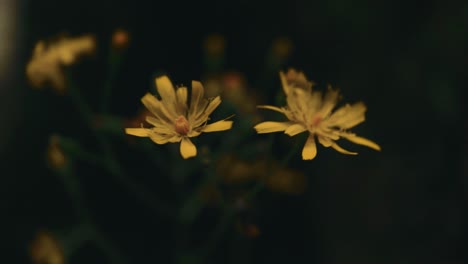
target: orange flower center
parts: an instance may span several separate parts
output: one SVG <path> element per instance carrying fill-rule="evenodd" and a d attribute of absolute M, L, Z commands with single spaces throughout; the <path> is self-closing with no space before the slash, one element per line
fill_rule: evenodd
<path fill-rule="evenodd" d="M 311 126 L 314 127 L 318 126 L 322 120 L 322 117 L 319 115 L 317 115 L 313 117 L 311 121 Z"/>
<path fill-rule="evenodd" d="M 183 135 L 187 135 L 190 129 L 190 127 L 189 123 L 185 117 L 181 115 L 175 121 L 175 130 L 178 134 Z"/>

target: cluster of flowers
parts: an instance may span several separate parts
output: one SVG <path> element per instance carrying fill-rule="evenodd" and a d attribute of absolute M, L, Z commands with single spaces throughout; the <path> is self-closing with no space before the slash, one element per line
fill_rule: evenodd
<path fill-rule="evenodd" d="M 314 83 L 308 80 L 302 72 L 292 69 L 288 71 L 279 73 L 286 101 L 286 106 L 261 105 L 257 107 L 282 113 L 288 120 L 284 122 L 267 121 L 257 124 L 254 128 L 259 134 L 275 132 L 283 132 L 291 137 L 304 132 L 310 133 L 302 150 L 302 159 L 307 160 L 315 159 L 317 153 L 316 140 L 325 147 L 331 147 L 344 154 L 354 155 L 358 153 L 346 150 L 339 146 L 336 141 L 343 138 L 357 144 L 363 145 L 376 150 L 380 150 L 380 146 L 370 140 L 355 135 L 347 130 L 365 121 L 366 107 L 364 103 L 346 104 L 335 110 L 339 97 L 339 92 L 329 87 L 324 95 L 319 91 L 315 90 Z M 148 137 L 156 144 L 176 143 L 180 141 L 180 153 L 184 159 L 191 158 L 197 155 L 197 149 L 190 139 L 204 133 L 230 130 L 234 122 L 227 119 L 208 124 L 209 118 L 213 112 L 221 103 L 220 95 L 209 99 L 205 98 L 204 86 L 199 81 L 192 81 L 191 90 L 186 87 L 175 88 L 167 75 L 155 78 L 156 87 L 160 98 L 148 93 L 142 97 L 141 101 L 151 114 L 144 119 L 153 127 L 126 128 L 125 133 L 140 137 Z M 64 85 L 63 77 L 60 73 L 61 66 L 71 64 L 79 55 L 89 53 L 93 50 L 95 45 L 92 37 L 86 36 L 81 38 L 71 39 L 62 39 L 57 43 L 46 46 L 44 42 L 40 42 L 36 45 L 33 56 L 27 68 L 27 74 L 32 84 L 38 86 L 49 80 L 57 89 L 63 89 Z"/>

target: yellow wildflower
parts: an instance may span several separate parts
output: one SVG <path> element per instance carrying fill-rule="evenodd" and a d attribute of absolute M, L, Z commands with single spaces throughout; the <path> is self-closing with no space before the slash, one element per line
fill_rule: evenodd
<path fill-rule="evenodd" d="M 55 239 L 51 233 L 42 230 L 38 232 L 35 238 L 32 242 L 30 246 L 30 254 L 32 261 L 32 263 L 36 264 L 40 264 L 44 263 L 49 264 L 61 264 L 65 263 L 65 260 L 62 248 L 58 241 Z"/>
<path fill-rule="evenodd" d="M 341 138 L 344 138 L 354 143 L 366 146 L 380 151 L 380 146 L 373 142 L 349 132 L 346 130 L 359 124 L 365 120 L 364 114 L 366 110 L 366 106 L 361 101 L 352 105 L 347 104 L 339 108 L 333 112 L 339 97 L 338 91 L 329 88 L 324 97 L 321 92 L 313 90 L 313 83 L 307 80 L 303 74 L 294 70 L 290 70 L 286 73 L 280 72 L 282 86 L 286 96 L 287 106 L 280 107 L 265 105 L 258 107 L 283 113 L 290 121 L 284 122 L 274 122 L 270 121 L 259 123 L 254 127 L 258 133 L 267 133 L 284 131 L 286 135 L 293 136 L 303 132 L 309 132 L 309 136 L 302 151 L 302 159 L 309 160 L 315 158 L 317 152 L 315 138 L 317 136 L 319 143 L 326 147 L 331 147 L 344 154 L 356 155 L 358 153 L 348 151 L 340 147 L 335 141 Z"/>
<path fill-rule="evenodd" d="M 60 145 L 60 138 L 58 135 L 54 134 L 52 136 L 51 134 L 49 141 L 49 145 L 47 149 L 47 159 L 48 163 L 51 168 L 58 169 L 60 169 L 64 167 L 67 163 L 67 158 Z"/>
<path fill-rule="evenodd" d="M 218 107 L 221 102 L 220 95 L 210 100 L 204 98 L 204 89 L 201 83 L 197 81 L 192 81 L 192 86 L 190 102 L 188 106 L 188 92 L 187 87 L 180 87 L 175 90 L 170 80 L 166 75 L 155 79 L 158 94 L 161 96 L 161 101 L 148 92 L 141 100 L 145 107 L 155 116 L 147 116 L 146 121 L 154 127 L 150 128 L 126 128 L 125 133 L 140 137 L 148 137 L 157 144 L 160 144 L 180 142 L 180 152 L 183 158 L 186 159 L 197 155 L 197 150 L 195 146 L 189 138 L 198 136 L 203 132 L 212 132 L 228 130 L 232 127 L 232 121 L 221 120 L 207 125 L 210 114 Z"/>
<path fill-rule="evenodd" d="M 93 52 L 96 46 L 94 37 L 87 35 L 84 36 L 75 38 L 62 38 L 55 42 L 46 44 L 46 41 L 40 41 L 35 45 L 32 57 L 26 68 L 26 74 L 31 84 L 35 87 L 42 87 L 45 83 L 50 83 L 58 92 L 65 92 L 65 78 L 62 71 L 62 67 L 70 65 L 74 63 L 78 57 L 84 54 L 88 54 Z"/>
<path fill-rule="evenodd" d="M 123 29 L 118 29 L 113 33 L 112 38 L 112 47 L 114 47 L 116 49 L 122 49 L 127 47 L 129 43 L 130 39 L 130 35 L 129 32 Z"/>

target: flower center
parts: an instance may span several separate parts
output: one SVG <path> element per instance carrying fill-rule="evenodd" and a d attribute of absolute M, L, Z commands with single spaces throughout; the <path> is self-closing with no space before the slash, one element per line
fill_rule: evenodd
<path fill-rule="evenodd" d="M 317 127 L 323 119 L 322 118 L 320 115 L 315 115 L 317 116 L 314 116 L 311 120 L 310 126 L 313 127 Z"/>
<path fill-rule="evenodd" d="M 185 117 L 181 115 L 175 121 L 175 130 L 178 134 L 183 135 L 187 135 L 190 129 L 190 127 L 189 123 Z"/>

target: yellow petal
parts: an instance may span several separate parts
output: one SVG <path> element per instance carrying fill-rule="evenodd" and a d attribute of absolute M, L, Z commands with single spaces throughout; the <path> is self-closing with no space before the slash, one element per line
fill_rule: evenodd
<path fill-rule="evenodd" d="M 365 115 L 366 107 L 363 102 L 358 102 L 358 103 L 351 105 L 348 104 L 340 108 L 332 114 L 328 120 L 327 119 L 328 126 L 336 126 L 345 129 L 353 127 L 364 121 L 365 121 Z"/>
<path fill-rule="evenodd" d="M 334 143 L 330 146 L 339 152 L 344 154 L 351 155 L 356 155 L 359 153 L 355 152 L 351 152 L 344 149 L 339 146 L 335 143 Z"/>
<path fill-rule="evenodd" d="M 187 110 L 187 105 L 188 91 L 186 87 L 179 87 L 176 92 L 177 101 L 178 109 L 178 114 L 183 115 L 185 115 L 185 111 Z"/>
<path fill-rule="evenodd" d="M 328 116 L 331 111 L 332 111 L 336 104 L 339 96 L 339 94 L 338 90 L 334 90 L 329 86 L 322 104 L 320 111 L 320 115 L 323 117 L 324 117 Z"/>
<path fill-rule="evenodd" d="M 169 142 L 176 142 L 180 141 L 180 137 L 171 135 L 155 133 L 156 132 L 151 131 L 149 134 L 150 139 L 155 143 L 158 144 L 165 144 Z"/>
<path fill-rule="evenodd" d="M 325 147 L 329 147 L 332 146 L 333 142 L 330 138 L 329 138 L 325 136 L 319 135 L 318 136 L 319 143 Z"/>
<path fill-rule="evenodd" d="M 202 132 L 211 132 L 222 131 L 226 130 L 231 129 L 233 122 L 234 121 L 232 121 L 221 120 L 207 125 L 202 129 Z"/>
<path fill-rule="evenodd" d="M 174 126 L 170 127 L 164 126 L 156 126 L 150 129 L 152 130 L 152 131 L 159 134 L 171 136 L 177 135 L 177 131 L 176 133 Z"/>
<path fill-rule="evenodd" d="M 204 112 L 205 114 L 209 116 L 220 104 L 221 102 L 220 96 L 218 96 L 214 98 L 210 100 L 210 101 Z"/>
<path fill-rule="evenodd" d="M 166 76 L 162 76 L 155 79 L 156 86 L 157 90 L 163 101 L 170 105 L 170 104 L 174 105 L 176 101 L 176 97 L 173 85 L 169 78 Z"/>
<path fill-rule="evenodd" d="M 303 148 L 302 152 L 302 156 L 303 160 L 311 160 L 315 158 L 317 153 L 316 143 L 315 142 L 314 135 L 312 134 L 310 134 Z"/>
<path fill-rule="evenodd" d="M 164 122 L 168 124 L 172 124 L 173 120 L 177 118 L 173 113 L 169 112 L 165 105 L 161 103 L 158 99 L 148 92 L 147 94 L 141 98 L 142 102 L 149 111 L 159 119 Z"/>
<path fill-rule="evenodd" d="M 280 122 L 266 121 L 268 122 L 263 122 L 256 125 L 254 128 L 259 134 L 265 133 L 278 132 L 286 130 L 289 126 L 293 125 L 295 123 L 289 122 Z"/>
<path fill-rule="evenodd" d="M 196 147 L 188 138 L 184 137 L 181 142 L 180 147 L 180 152 L 183 158 L 186 159 L 193 157 L 197 155 L 197 151 Z"/>
<path fill-rule="evenodd" d="M 275 106 L 263 105 L 258 105 L 257 108 L 267 109 L 269 110 L 278 111 L 276 112 L 284 113 L 284 110 L 281 108 Z"/>
<path fill-rule="evenodd" d="M 204 89 L 201 83 L 197 81 L 192 81 L 191 99 L 190 108 L 190 115 L 196 115 L 200 110 L 198 109 L 200 104 L 202 101 L 204 93 Z"/>
<path fill-rule="evenodd" d="M 156 127 L 156 126 L 158 127 L 162 126 L 166 126 L 166 123 L 160 119 L 158 118 L 156 118 L 152 116 L 146 116 L 145 120 L 150 124 Z"/>
<path fill-rule="evenodd" d="M 357 135 L 350 134 L 347 135 L 342 135 L 343 137 L 352 142 L 358 144 L 366 146 L 375 150 L 380 151 L 381 149 L 381 147 L 376 143 L 372 141 L 365 138 L 356 136 Z"/>
<path fill-rule="evenodd" d="M 307 130 L 302 124 L 293 124 L 286 129 L 284 133 L 290 136 L 293 136 L 303 132 Z"/>
<path fill-rule="evenodd" d="M 149 131 L 151 130 L 144 128 L 125 128 L 125 133 L 131 135 L 141 137 L 148 137 L 149 135 Z"/>
<path fill-rule="evenodd" d="M 201 125 L 206 122 L 210 114 L 220 105 L 221 101 L 220 96 L 218 96 L 210 100 L 206 107 L 201 106 L 200 104 L 198 110 L 199 113 L 194 113 L 194 115 L 190 117 L 189 118 L 189 122 L 191 122 L 195 128 Z M 204 101 L 208 102 L 208 99 Z"/>

